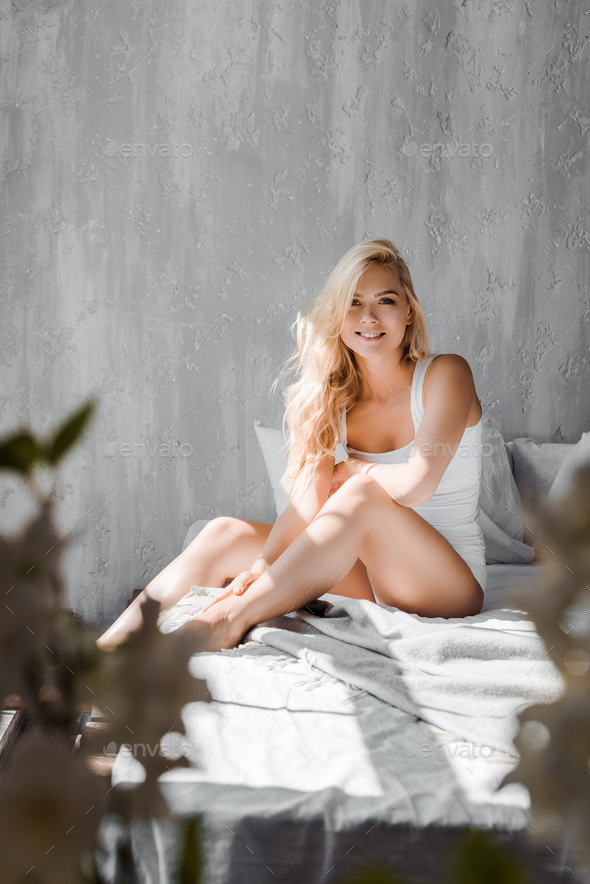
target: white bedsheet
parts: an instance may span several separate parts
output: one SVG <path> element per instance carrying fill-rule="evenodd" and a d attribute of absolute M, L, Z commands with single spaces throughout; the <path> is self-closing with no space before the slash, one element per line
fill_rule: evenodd
<path fill-rule="evenodd" d="M 399 819 L 446 824 L 457 823 L 456 804 L 462 804 L 466 822 L 475 804 L 484 811 L 479 820 L 520 827 L 525 824 L 529 803 L 528 792 L 516 783 L 495 790 L 516 761 L 506 753 L 457 738 L 452 732 L 417 719 L 410 709 L 399 709 L 314 668 L 307 657 L 295 658 L 251 639 L 238 648 L 213 654 L 195 654 L 190 664 L 194 676 L 207 679 L 213 702 L 189 704 L 182 713 L 187 732 L 182 739 L 195 766 L 175 770 L 161 778 L 174 805 L 186 808 L 192 793 L 182 785 L 205 783 L 254 788 L 279 788 L 309 793 L 336 788 L 349 797 L 377 798 L 408 790 L 416 794 L 398 806 Z M 497 607 L 507 587 L 532 578 L 538 567 L 530 565 L 488 566 L 488 592 L 477 627 L 528 635 L 535 630 L 522 613 Z M 137 781 L 143 776 L 139 760 L 119 755 L 113 768 L 113 784 Z M 321 598 L 333 603 L 343 598 L 330 593 Z M 448 784 L 440 791 L 441 778 Z"/>
<path fill-rule="evenodd" d="M 480 746 L 417 718 L 410 709 L 400 708 L 314 668 L 312 655 L 293 656 L 253 639 L 269 629 L 263 625 L 249 633 L 249 640 L 234 650 L 194 655 L 189 665 L 195 676 L 207 679 L 213 702 L 188 704 L 182 712 L 187 735 L 177 738 L 190 747 L 192 767 L 173 770 L 160 778 L 161 788 L 173 814 L 202 814 L 209 869 L 208 884 L 247 884 L 270 879 L 321 884 L 353 849 L 434 881 L 438 870 L 434 844 L 451 827 L 468 825 L 507 831 L 506 835 L 516 839 L 530 822 L 529 793 L 517 783 L 498 788 L 506 773 L 514 767 L 515 759 L 497 750 L 481 752 Z M 137 880 L 142 884 L 170 884 L 178 844 L 175 824 L 153 820 L 149 825 L 132 825 L 131 838 Z M 483 613 L 478 616 L 478 628 L 528 636 L 536 634 L 524 614 L 501 606 L 506 588 L 533 579 L 538 567 L 533 565 L 488 565 L 488 583 Z M 120 753 L 113 768 L 112 783 L 130 785 L 143 777 L 139 762 Z M 549 875 L 551 863 L 562 869 L 565 859 L 543 857 L 543 868 Z M 338 597 L 326 593 L 323 600 L 336 604 Z"/>

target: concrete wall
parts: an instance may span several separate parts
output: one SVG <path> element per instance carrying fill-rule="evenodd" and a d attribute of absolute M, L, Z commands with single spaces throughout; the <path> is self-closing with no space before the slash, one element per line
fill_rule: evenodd
<path fill-rule="evenodd" d="M 325 274 L 351 245 L 368 237 L 387 236 L 403 250 L 427 315 L 433 350 L 462 353 L 472 366 L 482 405 L 507 439 L 526 434 L 543 441 L 576 441 L 589 425 L 589 310 L 588 41 L 590 22 L 577 2 L 529 0 L 437 4 L 430 2 L 249 3 L 130 0 L 14 2 L 0 10 L 2 196 L 0 284 L 1 432 L 22 424 L 46 433 L 93 392 L 100 401 L 94 425 L 54 481 L 61 529 L 81 532 L 64 560 L 71 604 L 91 622 L 106 625 L 120 612 L 133 587 L 142 587 L 178 553 L 190 522 L 223 514 L 273 521 L 272 497 L 252 423 L 280 426 L 280 396 L 269 397 L 269 386 L 292 345 L 288 330 L 295 308 L 319 291 Z M 0 527 L 10 531 L 31 511 L 22 482 L 2 477 Z"/>

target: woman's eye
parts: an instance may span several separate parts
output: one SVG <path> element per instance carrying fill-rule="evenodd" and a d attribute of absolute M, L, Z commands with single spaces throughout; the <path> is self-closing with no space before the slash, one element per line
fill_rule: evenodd
<path fill-rule="evenodd" d="M 386 302 L 393 303 L 394 303 L 394 300 L 388 297 L 380 299 L 379 304 Z M 357 299 L 353 299 L 351 306 L 355 306 L 359 304 L 360 303 Z"/>

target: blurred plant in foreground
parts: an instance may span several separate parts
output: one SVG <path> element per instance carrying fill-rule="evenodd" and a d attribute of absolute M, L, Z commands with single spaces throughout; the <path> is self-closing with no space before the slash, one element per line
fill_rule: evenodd
<path fill-rule="evenodd" d="M 440 879 L 441 884 L 529 884 L 530 876 L 521 861 L 502 845 L 492 831 L 467 827 L 457 831 L 458 841 L 441 862 Z M 338 884 L 414 884 L 413 881 L 382 864 L 362 862 L 357 869 L 338 879 Z"/>
<path fill-rule="evenodd" d="M 0 468 L 18 472 L 38 505 L 38 513 L 18 536 L 0 537 L 0 586 L 4 603 L 0 608 L 0 701 L 16 693 L 22 700 L 31 725 L 10 752 L 0 773 L 0 880 L 5 884 L 77 884 L 81 881 L 102 882 L 97 861 L 101 849 L 100 828 L 105 815 L 116 814 L 126 822 L 170 815 L 158 787 L 158 777 L 166 770 L 189 763 L 185 757 L 173 758 L 157 753 L 142 762 L 146 778 L 134 788 L 118 789 L 89 769 L 88 760 L 94 749 L 91 739 L 74 750 L 72 736 L 81 704 L 91 703 L 111 715 L 106 738 L 123 744 L 131 733 L 137 742 L 159 745 L 169 731 L 186 733 L 180 712 L 186 703 L 209 699 L 205 681 L 193 678 L 188 669 L 189 657 L 199 649 L 196 637 L 176 636 L 171 641 L 156 628 L 158 603 L 150 600 L 142 606 L 143 626 L 112 652 L 101 651 L 94 642 L 99 635 L 66 608 L 60 566 L 62 552 L 73 537 L 60 537 L 54 526 L 53 497 L 45 495 L 34 474 L 40 466 L 55 468 L 80 437 L 96 406 L 90 401 L 69 417 L 47 443 L 23 430 L 0 442 Z M 176 883 L 202 880 L 203 856 L 196 817 L 177 819 L 181 833 Z"/>
<path fill-rule="evenodd" d="M 543 560 L 538 580 L 532 586 L 512 591 L 509 602 L 527 612 L 547 647 L 547 653 L 563 677 L 566 689 L 555 703 L 532 705 L 519 714 L 520 730 L 514 742 L 521 756 L 519 763 L 504 779 L 501 785 L 516 781 L 525 785 L 531 796 L 532 823 L 530 828 L 533 840 L 546 844 L 547 840 L 562 841 L 574 847 L 586 869 L 590 872 L 590 465 L 577 470 L 566 493 L 559 498 L 549 500 L 538 494 L 523 496 L 522 509 L 528 524 L 548 551 Z"/>

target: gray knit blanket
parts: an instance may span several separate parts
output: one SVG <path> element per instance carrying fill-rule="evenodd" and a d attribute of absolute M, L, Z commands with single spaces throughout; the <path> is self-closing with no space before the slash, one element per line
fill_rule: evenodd
<path fill-rule="evenodd" d="M 365 691 L 398 708 L 411 712 L 418 718 L 463 739 L 519 757 L 512 740 L 518 729 L 516 713 L 535 703 L 551 703 L 558 699 L 564 688 L 563 679 L 547 655 L 545 647 L 534 626 L 522 612 L 505 608 L 462 618 L 428 618 L 362 600 L 335 597 L 336 604 L 320 599 L 293 613 L 275 618 L 253 628 L 243 640 L 256 640 L 295 657 L 303 657 L 312 668 Z"/>

